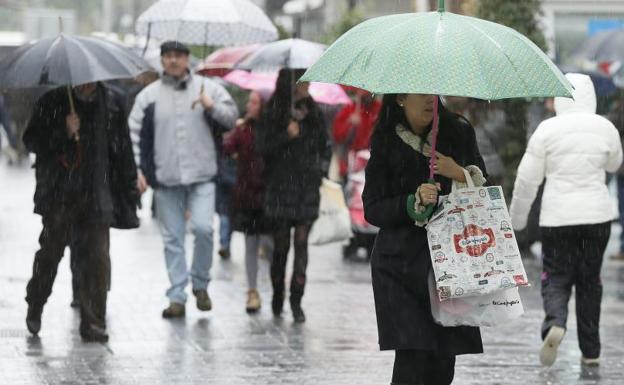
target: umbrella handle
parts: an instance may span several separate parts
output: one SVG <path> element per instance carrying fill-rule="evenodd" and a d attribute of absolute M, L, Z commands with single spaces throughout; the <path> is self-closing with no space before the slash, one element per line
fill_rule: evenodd
<path fill-rule="evenodd" d="M 193 102 L 191 107 L 193 111 L 195 109 L 196 105 L 200 102 L 199 99 Z M 201 96 L 204 92 L 204 83 L 203 80 L 200 89 L 199 95 Z"/>
<path fill-rule="evenodd" d="M 75 115 L 76 113 L 72 90 L 70 85 L 67 85 L 67 90 L 70 107 L 70 111 L 72 115 Z M 78 131 L 74 136 L 75 141 L 78 142 L 80 141 L 80 136 Z"/>

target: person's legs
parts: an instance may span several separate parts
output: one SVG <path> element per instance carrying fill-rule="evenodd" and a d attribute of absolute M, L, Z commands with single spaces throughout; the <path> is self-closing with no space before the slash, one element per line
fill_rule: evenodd
<path fill-rule="evenodd" d="M 70 267 L 72 275 L 72 294 L 73 292 L 71 307 L 77 308 L 80 307 L 79 291 L 80 287 L 80 278 L 85 258 L 80 256 L 77 245 L 80 234 L 81 226 L 77 225 L 73 225 L 71 229 L 69 242 L 70 254 Z"/>
<path fill-rule="evenodd" d="M 255 234 L 245 234 L 245 261 L 247 280 L 249 289 L 257 289 L 258 256 L 258 251 L 260 240 L 259 235 Z"/>
<path fill-rule="evenodd" d="M 576 277 L 576 306 L 577 326 L 579 345 L 585 359 L 595 359 L 599 357 L 601 348 L 599 330 L 601 302 L 602 296 L 602 284 L 600 275 L 604 254 L 610 235 L 610 223 L 584 226 L 579 238 L 583 240 L 580 245 L 585 246 L 576 253 L 578 259 Z"/>
<path fill-rule="evenodd" d="M 219 214 L 219 234 L 220 244 L 219 255 L 224 259 L 228 259 L 230 256 L 230 247 L 232 232 L 230 216 L 227 214 Z"/>
<path fill-rule="evenodd" d="M 287 225 L 282 225 L 281 227 L 275 230 L 273 235 L 274 243 L 274 248 L 271 266 L 271 279 L 273 287 L 273 293 L 272 308 L 274 315 L 278 316 L 281 315 L 285 293 L 285 273 L 287 261 L 287 258 L 290 246 L 290 227 Z"/>
<path fill-rule="evenodd" d="M 295 255 L 293 271 L 290 288 L 290 305 L 296 322 L 305 322 L 305 316 L 301 307 L 301 301 L 304 293 L 306 280 L 306 273 L 308 261 L 308 235 L 312 225 L 306 224 L 299 224 L 295 226 L 294 239 L 294 253 Z"/>
<path fill-rule="evenodd" d="M 186 200 L 187 200 L 185 188 L 181 186 L 163 187 L 154 189 L 154 198 L 157 208 L 157 217 L 164 244 L 167 269 L 171 286 L 166 292 L 170 302 L 183 305 L 186 301 L 186 295 L 184 291 L 188 281 L 188 273 L 185 255 L 185 249 L 184 245 L 186 225 L 185 220 Z"/>
<path fill-rule="evenodd" d="M 80 332 L 83 339 L 87 341 L 105 342 L 109 339 L 106 333 L 106 311 L 107 295 L 110 285 L 110 269 L 111 271 L 109 248 L 110 242 L 109 227 L 102 225 L 83 225 L 78 243 L 79 244 L 78 253 L 85 259 L 80 280 L 81 319 Z"/>
<path fill-rule="evenodd" d="M 194 249 L 193 260 L 191 270 L 192 286 L 193 292 L 197 298 L 197 306 L 199 310 L 206 311 L 211 310 L 212 304 L 207 292 L 208 284 L 210 280 L 210 270 L 212 265 L 213 253 L 213 222 L 215 211 L 215 184 L 211 182 L 204 182 L 195 184 L 189 187 L 189 209 L 191 214 L 190 219 L 191 230 L 194 236 Z"/>
<path fill-rule="evenodd" d="M 455 364 L 456 360 L 455 356 L 447 357 L 438 357 L 430 355 L 426 363 L 426 367 L 423 385 L 449 385 L 453 382 L 455 371 Z"/>
<path fill-rule="evenodd" d="M 568 304 L 572 288 L 575 281 L 575 259 L 576 241 L 573 227 L 544 227 L 542 231 L 543 270 L 541 278 L 542 287 L 541 291 L 545 315 L 541 331 L 541 335 L 544 342 L 540 354 L 540 360 L 543 365 L 549 366 L 553 364 L 556 358 L 558 346 L 562 339 L 566 326 L 568 314 Z"/>
<path fill-rule="evenodd" d="M 39 238 L 40 249 L 36 252 L 33 264 L 32 275 L 26 289 L 27 294 L 25 299 L 29 306 L 26 321 L 29 331 L 35 335 L 39 332 L 41 325 L 41 316 L 43 308 L 52 291 L 52 288 L 57 272 L 58 265 L 63 256 L 64 250 L 68 242 L 70 226 L 65 215 L 51 215 L 43 218 L 43 229 Z"/>
<path fill-rule="evenodd" d="M 611 257 L 613 258 L 611 259 L 624 260 L 624 174 L 617 174 L 616 178 L 619 214 L 619 222 L 621 230 L 620 237 L 619 253 Z"/>
<path fill-rule="evenodd" d="M 396 350 L 392 379 L 392 385 L 450 385 L 454 379 L 455 363 L 455 357 L 435 357 L 431 352 L 415 350 Z"/>

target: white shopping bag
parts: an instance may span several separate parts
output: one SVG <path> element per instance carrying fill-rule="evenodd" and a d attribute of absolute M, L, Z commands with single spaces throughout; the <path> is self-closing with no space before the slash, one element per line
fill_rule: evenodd
<path fill-rule="evenodd" d="M 314 245 L 321 245 L 336 242 L 346 242 L 353 236 L 349 211 L 346 205 L 341 185 L 324 178 L 320 190 L 320 199 L 319 216 L 313 225 L 308 238 L 308 243 Z"/>
<path fill-rule="evenodd" d="M 453 298 L 443 301 L 439 300 L 439 294 L 436 288 L 433 274 L 430 272 L 428 280 L 432 316 L 436 322 L 444 326 L 452 327 L 459 326 L 494 326 L 503 325 L 514 319 L 519 317 L 525 313 L 517 287 L 512 288 L 481 296 L 458 298 Z"/>
<path fill-rule="evenodd" d="M 440 204 L 427 225 L 428 240 L 437 290 L 440 300 L 473 296 L 480 296 L 515 287 L 528 285 L 528 281 L 501 187 L 474 187 L 471 179 L 467 174 L 468 188 L 458 189 L 454 185 L 451 194 L 440 198 Z"/>

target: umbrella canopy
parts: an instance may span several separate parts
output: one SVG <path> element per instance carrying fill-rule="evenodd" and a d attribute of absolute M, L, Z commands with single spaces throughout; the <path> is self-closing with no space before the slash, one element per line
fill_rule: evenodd
<path fill-rule="evenodd" d="M 189 44 L 199 45 L 222 46 L 260 43 L 276 40 L 278 35 L 275 27 L 267 16 L 260 8 L 248 0 L 160 0 L 145 11 L 137 20 L 136 29 L 137 33 L 144 36 L 149 36 L 164 40 L 176 40 Z"/>
<path fill-rule="evenodd" d="M 297 69 L 303 69 L 308 68 L 318 60 L 322 56 L 326 46 L 324 45 L 300 39 L 286 39 L 275 42 L 266 44 L 237 64 L 235 67 L 240 69 L 263 72 L 273 72 L 284 68 Z"/>
<path fill-rule="evenodd" d="M 241 88 L 251 90 L 273 92 L 275 88 L 277 77 L 277 73 L 258 73 L 256 72 L 252 73 L 240 70 L 234 70 L 224 76 L 224 80 Z M 347 104 L 351 104 L 352 101 L 343 89 L 339 85 L 323 83 L 311 83 L 309 90 L 310 94 L 314 100 L 320 103 L 331 105 Z"/>
<path fill-rule="evenodd" d="M 211 54 L 201 63 L 196 68 L 196 72 L 204 76 L 224 76 L 232 71 L 232 70 L 236 64 L 251 54 L 259 49 L 263 45 L 257 44 L 252 45 L 236 47 L 228 47 L 217 50 Z"/>
<path fill-rule="evenodd" d="M 571 96 L 571 85 L 549 58 L 529 39 L 512 29 L 498 24 L 471 17 L 445 12 L 442 5 L 440 10 L 426 13 L 402 14 L 379 17 L 361 23 L 340 37 L 306 73 L 301 80 L 344 84 L 365 89 L 375 93 L 413 93 L 462 96 L 489 100 L 519 97 Z"/>
<path fill-rule="evenodd" d="M 98 38 L 66 35 L 61 33 L 58 37 L 44 39 L 31 43 L 25 44 L 9 54 L 0 61 L 0 89 L 15 88 L 55 87 L 65 85 L 79 85 L 99 81 L 118 79 L 133 78 L 144 72 L 153 70 L 149 64 L 130 50 L 116 43 Z"/>
<path fill-rule="evenodd" d="M 599 32 L 581 44 L 574 52 L 572 56 L 573 61 L 577 63 L 590 62 L 598 63 L 607 62 L 607 63 L 620 61 L 624 63 L 624 29 L 614 30 Z"/>

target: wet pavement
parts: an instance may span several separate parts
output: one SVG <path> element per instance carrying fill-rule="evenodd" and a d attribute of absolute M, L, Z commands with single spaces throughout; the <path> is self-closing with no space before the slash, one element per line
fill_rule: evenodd
<path fill-rule="evenodd" d="M 258 315 L 250 316 L 244 312 L 245 284 L 242 235 L 235 233 L 231 261 L 222 261 L 216 255 L 210 289 L 214 310 L 207 313 L 200 312 L 189 301 L 186 319 L 179 321 L 162 320 L 160 313 L 167 303 L 164 294 L 167 284 L 162 245 L 156 226 L 147 211 L 141 213 L 143 223 L 140 229 L 132 231 L 111 231 L 112 281 L 108 308 L 109 344 L 83 344 L 78 334 L 79 314 L 68 306 L 71 299 L 71 277 L 67 253 L 60 267 L 53 293 L 44 311 L 40 338 L 29 337 L 24 324 L 26 305 L 23 299 L 41 226 L 39 217 L 32 214 L 33 172 L 26 167 L 8 169 L 3 159 L 0 166 L 0 320 L 0 385 L 81 384 L 359 384 L 389 384 L 394 354 L 378 351 L 376 328 L 369 267 L 365 264 L 343 262 L 339 246 L 311 247 L 307 289 L 303 304 L 308 320 L 304 325 L 294 325 L 287 305 L 283 319 L 273 319 L 270 310 L 270 286 L 267 263 L 263 259 L 259 276 L 260 290 L 265 305 Z M 539 264 L 528 258 L 526 265 L 533 287 L 521 291 L 527 311 L 522 318 L 504 327 L 482 329 L 486 354 L 458 357 L 455 385 L 530 384 L 621 384 L 624 371 L 624 264 L 607 260 L 603 271 L 605 288 L 601 328 L 603 348 L 601 368 L 593 372 L 582 371 L 576 335 L 575 317 L 571 314 L 568 331 L 555 366 L 548 370 L 541 369 L 538 362 L 539 328 L 543 314 L 539 294 Z M 614 250 L 619 229 L 615 226 L 609 249 Z"/>

